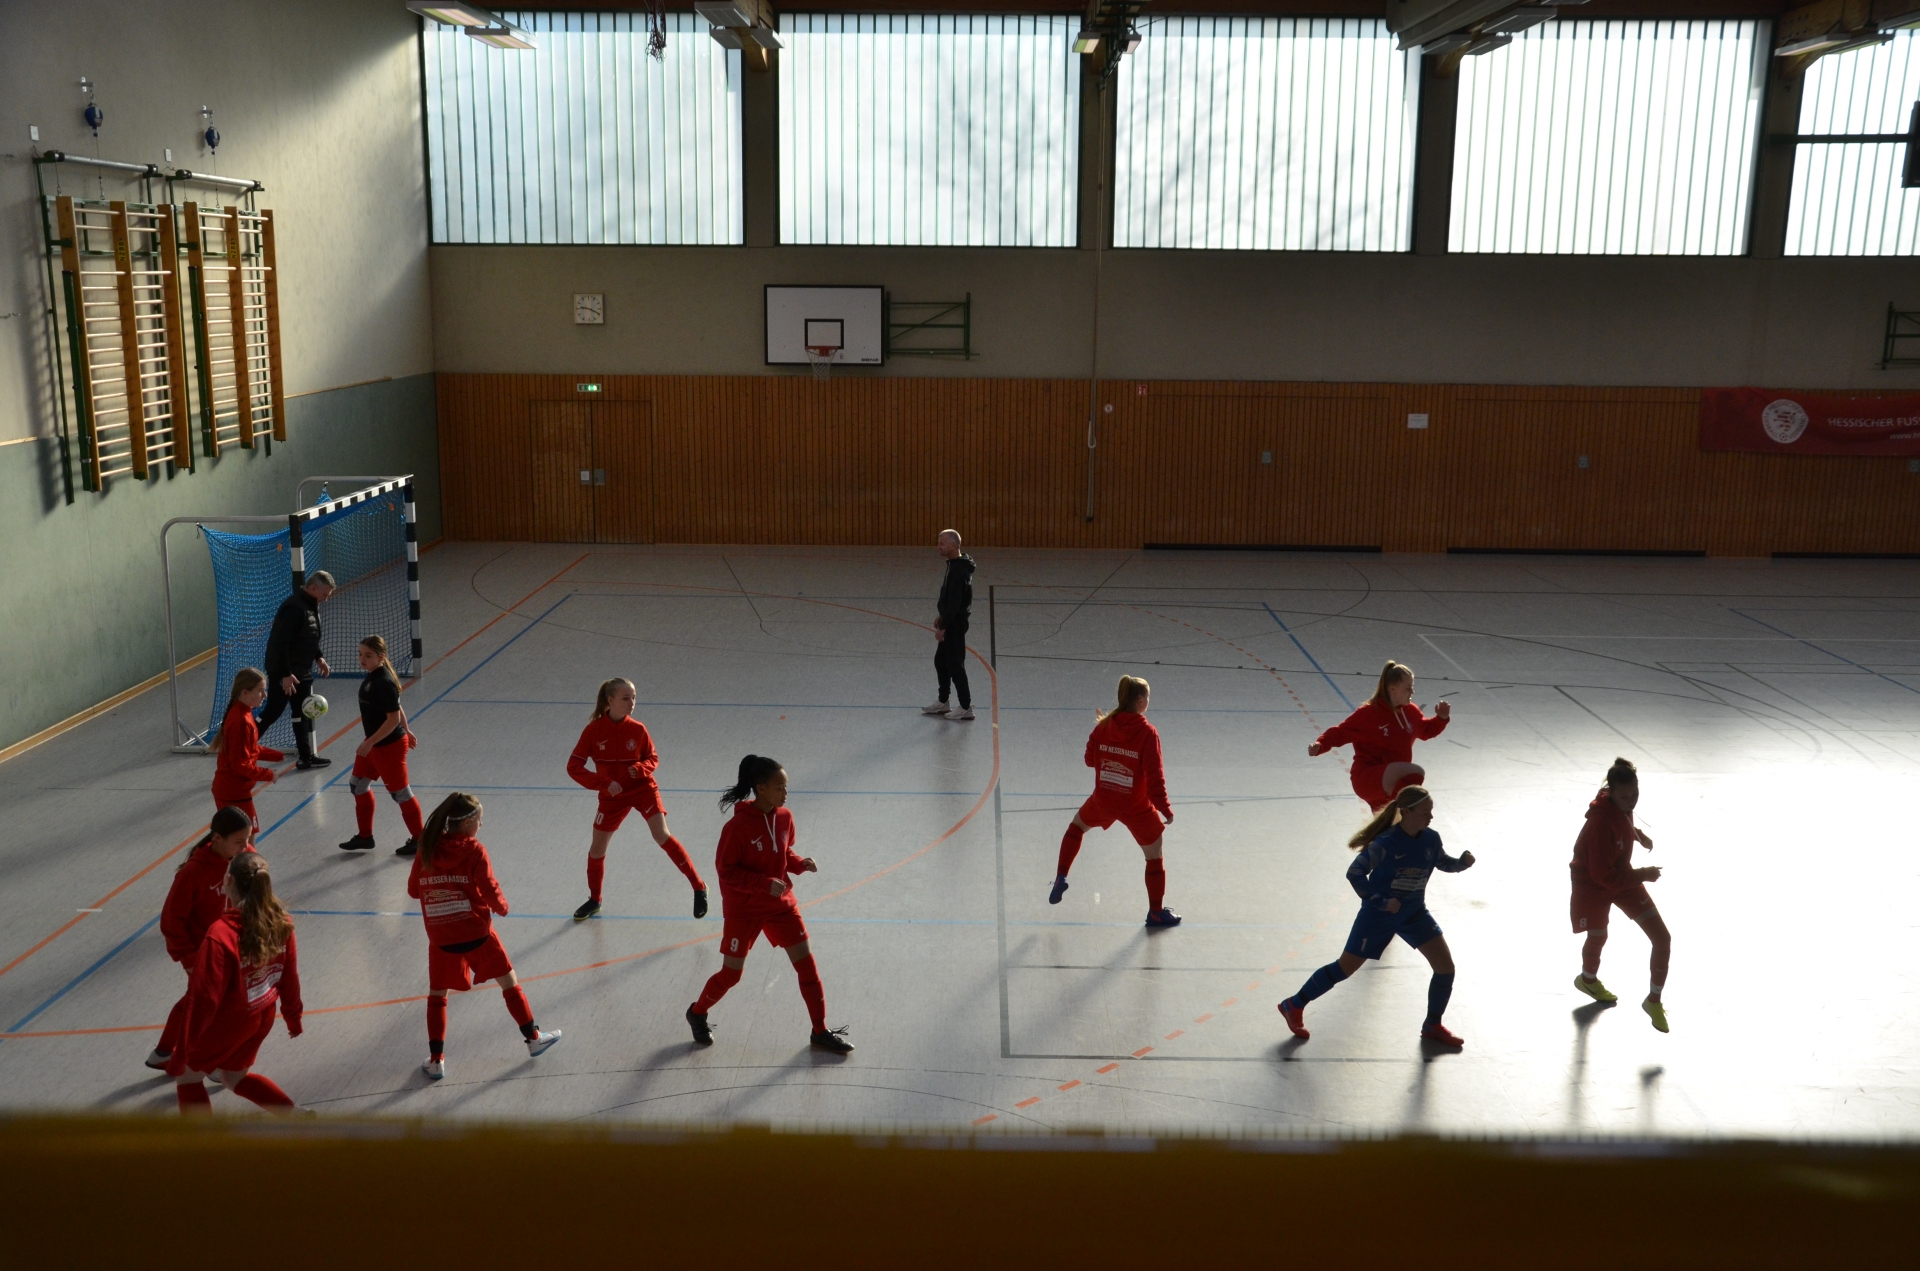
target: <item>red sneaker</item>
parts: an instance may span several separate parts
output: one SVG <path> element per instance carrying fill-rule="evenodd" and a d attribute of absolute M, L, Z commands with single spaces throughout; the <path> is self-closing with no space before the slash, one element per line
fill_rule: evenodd
<path fill-rule="evenodd" d="M 1278 1004 L 1278 1009 L 1293 1035 L 1304 1040 L 1311 1036 L 1303 1021 L 1303 1008 L 1290 998 Z"/>
<path fill-rule="evenodd" d="M 1428 1022 L 1422 1025 L 1421 1039 L 1453 1048 L 1464 1048 L 1464 1039 L 1448 1030 L 1443 1024 L 1436 1022 Z"/>

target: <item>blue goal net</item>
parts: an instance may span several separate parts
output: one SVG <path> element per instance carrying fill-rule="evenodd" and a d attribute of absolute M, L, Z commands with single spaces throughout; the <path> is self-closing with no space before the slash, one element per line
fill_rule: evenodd
<path fill-rule="evenodd" d="M 303 521 L 304 573 L 328 572 L 338 588 L 321 608 L 323 654 L 332 668 L 333 680 L 315 679 L 314 691 L 348 710 L 321 734 L 322 739 L 352 718 L 361 673 L 356 653 L 360 640 L 375 633 L 385 638 L 393 667 L 402 677 L 416 674 L 412 626 L 414 614 L 408 568 L 408 537 L 402 490 L 396 489 Z M 208 739 L 218 730 L 236 672 L 247 666 L 264 669 L 266 645 L 276 612 L 293 591 L 290 529 L 257 535 L 228 533 L 203 526 L 211 557 L 218 614 L 218 651 Z M 262 736 L 262 744 L 291 753 L 294 743 L 289 710 Z"/>

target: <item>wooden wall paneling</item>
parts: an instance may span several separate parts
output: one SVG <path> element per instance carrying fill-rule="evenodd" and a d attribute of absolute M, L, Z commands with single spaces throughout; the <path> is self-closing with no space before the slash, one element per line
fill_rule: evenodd
<path fill-rule="evenodd" d="M 583 543 L 594 541 L 594 488 L 587 476 L 593 468 L 592 407 L 582 402 L 540 402 L 531 403 L 528 448 L 533 541 Z"/>
<path fill-rule="evenodd" d="M 604 473 L 604 483 L 592 487 L 593 541 L 601 543 L 649 543 L 654 541 L 654 467 L 652 459 L 652 407 L 650 401 L 599 401 L 582 408 L 590 412 L 592 469 L 598 482 Z"/>

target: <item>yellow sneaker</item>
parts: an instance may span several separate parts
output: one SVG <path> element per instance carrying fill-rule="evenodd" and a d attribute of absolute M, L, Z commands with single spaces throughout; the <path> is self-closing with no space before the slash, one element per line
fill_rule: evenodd
<path fill-rule="evenodd" d="M 1642 1008 L 1649 1016 L 1653 1026 L 1656 1030 L 1665 1033 L 1669 1033 L 1669 1026 L 1663 1004 L 1660 999 L 1650 997 L 1642 1001 Z"/>
<path fill-rule="evenodd" d="M 1582 974 L 1575 977 L 1574 987 L 1602 1004 L 1612 1004 L 1617 1002 L 1617 996 L 1605 988 L 1604 984 L 1597 978 L 1589 979 Z"/>

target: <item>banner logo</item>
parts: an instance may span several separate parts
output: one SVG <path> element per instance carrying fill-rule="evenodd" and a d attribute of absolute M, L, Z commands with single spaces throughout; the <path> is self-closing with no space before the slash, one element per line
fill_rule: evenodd
<path fill-rule="evenodd" d="M 1799 440 L 1809 427 L 1809 415 L 1796 401 L 1782 398 L 1774 401 L 1765 407 L 1761 414 L 1762 427 L 1769 438 L 1782 445 L 1789 445 Z"/>

